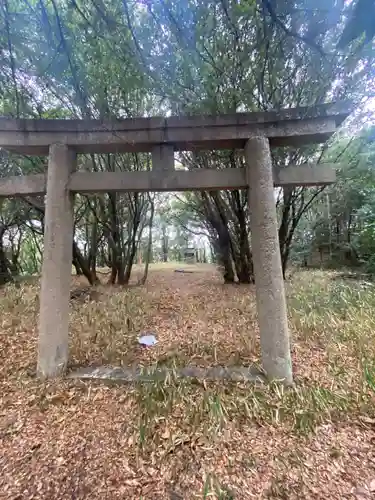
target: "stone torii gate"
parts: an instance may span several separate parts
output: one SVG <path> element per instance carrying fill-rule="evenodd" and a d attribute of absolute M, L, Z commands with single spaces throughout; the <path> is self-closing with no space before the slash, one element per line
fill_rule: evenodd
<path fill-rule="evenodd" d="M 44 249 L 40 301 L 38 372 L 39 377 L 54 377 L 64 373 L 68 362 L 68 333 L 73 231 L 73 193 L 96 193 L 136 191 L 174 191 L 240 189 L 248 188 L 253 259 L 263 367 L 269 379 L 281 379 L 288 383 L 292 383 L 292 372 L 286 302 L 279 247 L 277 218 L 273 186 L 302 186 L 323 185 L 335 182 L 335 171 L 333 165 L 292 165 L 278 170 L 272 167 L 270 147 L 299 146 L 304 144 L 325 142 L 349 114 L 350 105 L 343 103 L 336 103 L 310 108 L 299 108 L 261 113 L 243 113 L 215 116 L 158 117 L 103 121 L 97 120 L 67 120 L 0 119 L 0 147 L 12 152 L 29 155 L 48 155 L 48 168 L 46 174 L 0 178 L 0 196 L 21 196 L 46 194 Z M 94 172 L 76 171 L 77 153 L 119 153 L 123 152 L 152 152 L 152 170 L 136 172 Z M 175 171 L 174 166 L 174 151 L 244 148 L 247 167 L 243 169 L 200 169 L 188 171 Z"/>

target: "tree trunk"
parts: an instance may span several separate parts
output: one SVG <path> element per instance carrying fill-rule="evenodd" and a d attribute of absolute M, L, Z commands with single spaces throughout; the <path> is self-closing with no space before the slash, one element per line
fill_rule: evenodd
<path fill-rule="evenodd" d="M 83 275 L 83 273 L 78 261 L 77 260 L 73 255 L 73 259 L 72 263 L 76 271 L 76 275 L 79 276 Z"/>
<path fill-rule="evenodd" d="M 216 233 L 217 239 L 213 238 L 213 245 L 215 254 L 218 262 L 223 268 L 224 283 L 233 283 L 235 279 L 232 262 L 231 251 L 231 242 L 226 220 L 223 213 L 219 213 L 219 205 L 216 193 L 209 193 L 213 202 L 212 204 L 210 198 L 204 191 L 202 195 L 207 220 L 212 228 L 214 233 Z"/>
<path fill-rule="evenodd" d="M 231 255 L 231 250 L 229 241 L 222 233 L 215 242 L 215 252 L 218 263 L 223 267 L 223 273 L 224 283 L 228 284 L 230 283 L 234 283 L 235 279 L 232 262 Z"/>
<path fill-rule="evenodd" d="M 89 266 L 87 261 L 82 254 L 76 242 L 73 240 L 73 265 L 77 268 L 78 267 L 82 274 L 86 277 L 90 284 L 90 285 L 94 285 L 99 283 L 99 279 L 95 276 L 93 277 Z"/>
<path fill-rule="evenodd" d="M 130 250 L 127 255 L 126 264 L 123 276 L 121 276 L 121 284 L 127 285 L 129 281 L 131 274 L 132 269 L 136 255 L 137 246 L 136 241 L 136 235 L 138 227 L 137 223 L 133 228 L 133 233 L 130 243 L 129 241 L 130 249 Z M 119 284 L 120 282 L 120 277 L 119 279 Z"/>
<path fill-rule="evenodd" d="M 281 221 L 279 229 L 279 240 L 280 250 L 282 265 L 283 275 L 285 280 L 285 276 L 289 254 L 289 250 L 287 247 L 290 216 L 291 206 L 293 194 L 293 190 L 290 188 L 283 188 L 283 206 L 282 210 Z"/>
<path fill-rule="evenodd" d="M 151 210 L 149 226 L 148 244 L 147 249 L 145 265 L 144 272 L 143 276 L 139 282 L 140 285 L 144 285 L 146 282 L 148 276 L 149 264 L 151 259 L 152 245 L 152 232 L 154 213 L 154 200 L 150 198 Z"/>
<path fill-rule="evenodd" d="M 163 262 L 167 262 L 168 260 L 168 239 L 167 230 L 165 226 L 163 224 L 162 229 L 162 260 Z"/>
<path fill-rule="evenodd" d="M 0 230 L 0 285 L 3 285 L 9 282 L 13 282 L 13 278 L 9 268 L 9 263 L 6 255 L 5 252 L 3 244 L 3 239 L 5 231 L 6 230 L 3 226 Z"/>
<path fill-rule="evenodd" d="M 110 284 L 116 284 L 116 278 L 119 279 L 118 273 L 121 272 L 122 265 L 122 261 L 121 250 L 119 240 L 119 227 L 118 220 L 116 203 L 117 199 L 116 197 L 116 193 L 109 193 L 109 202 L 110 224 L 109 244 L 111 249 L 110 255 L 111 265 L 111 269 Z"/>
<path fill-rule="evenodd" d="M 245 213 L 242 207 L 238 207 L 236 214 L 238 221 L 239 225 L 238 229 L 239 251 L 236 255 L 237 261 L 236 270 L 239 283 L 244 284 L 249 284 L 254 282 L 253 264 L 252 257 L 249 244 L 249 237 L 247 229 Z"/>
<path fill-rule="evenodd" d="M 97 262 L 98 240 L 98 225 L 96 219 L 92 224 L 92 229 L 91 233 L 89 250 L 88 255 L 88 264 L 93 280 L 96 281 L 97 279 L 96 268 Z"/>
<path fill-rule="evenodd" d="M 13 281 L 13 279 L 8 267 L 8 261 L 3 248 L 2 241 L 0 244 L 0 285 L 3 285 L 9 282 Z"/>

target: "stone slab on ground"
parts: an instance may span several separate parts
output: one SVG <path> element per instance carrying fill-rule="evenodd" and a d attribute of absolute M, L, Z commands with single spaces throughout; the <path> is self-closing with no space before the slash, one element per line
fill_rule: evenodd
<path fill-rule="evenodd" d="M 256 383 L 261 383 L 265 382 L 265 377 L 256 367 L 234 366 L 230 367 L 218 366 L 204 368 L 193 366 L 187 366 L 182 368 L 174 369 L 166 367 L 153 367 L 143 368 L 121 367 L 100 366 L 98 367 L 84 367 L 73 371 L 68 374 L 68 378 L 81 379 L 111 381 L 121 383 L 165 381 L 168 377 L 181 378 L 190 378 L 202 380 L 215 380 L 244 381 Z"/>

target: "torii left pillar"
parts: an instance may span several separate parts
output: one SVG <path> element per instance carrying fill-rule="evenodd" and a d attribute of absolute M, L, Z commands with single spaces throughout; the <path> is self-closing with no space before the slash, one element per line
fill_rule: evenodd
<path fill-rule="evenodd" d="M 44 247 L 41 285 L 38 357 L 37 373 L 40 378 L 55 377 L 64 374 L 68 361 L 69 304 L 72 266 L 73 220 L 73 196 L 68 187 L 70 176 L 76 166 L 76 154 L 64 144 L 52 144 L 49 151 L 45 212 Z"/>

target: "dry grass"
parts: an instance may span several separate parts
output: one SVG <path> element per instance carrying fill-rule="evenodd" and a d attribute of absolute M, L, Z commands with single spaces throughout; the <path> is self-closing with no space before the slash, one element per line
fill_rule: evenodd
<path fill-rule="evenodd" d="M 37 308 L 37 284 L 9 287 L 1 292 L 0 438 L 1 454 L 0 498 L 9 499 L 195 499 L 231 499 L 370 498 L 375 487 L 375 293 L 370 285 L 333 279 L 334 275 L 321 272 L 296 273 L 288 286 L 290 321 L 293 338 L 293 359 L 297 384 L 295 389 L 287 391 L 275 385 L 262 390 L 243 384 L 194 383 L 170 379 L 162 383 L 108 387 L 97 384 L 62 380 L 40 384 L 35 378 Z M 148 285 L 137 288 L 101 287 L 99 301 L 73 301 L 71 315 L 71 364 L 166 364 L 171 366 L 192 363 L 199 365 L 250 363 L 260 361 L 253 287 L 224 286 L 212 268 L 198 266 L 193 274 L 176 274 L 170 266 L 152 268 Z M 160 343 L 153 349 L 141 350 L 135 341 L 141 331 L 154 331 Z"/>

